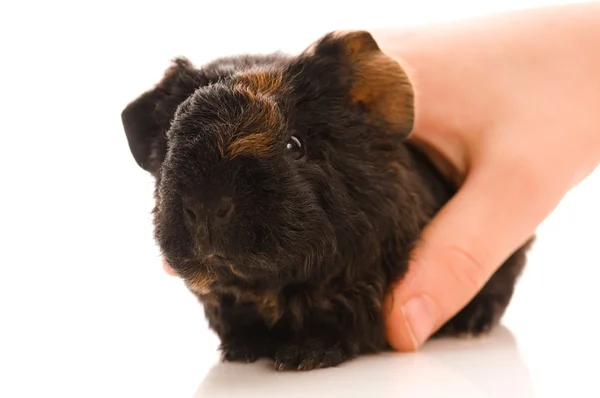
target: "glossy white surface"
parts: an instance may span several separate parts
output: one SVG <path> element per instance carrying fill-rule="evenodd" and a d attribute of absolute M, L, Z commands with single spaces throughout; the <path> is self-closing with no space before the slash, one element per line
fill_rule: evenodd
<path fill-rule="evenodd" d="M 362 28 L 424 22 L 552 2 L 542 1 L 496 1 L 482 2 L 421 0 L 417 2 L 370 1 L 354 7 L 338 2 L 275 3 L 255 2 L 202 6 L 197 2 L 122 2 L 91 7 L 88 3 L 59 1 L 0 5 L 0 36 L 2 40 L 0 84 L 1 189 L 0 204 L 0 397 L 349 397 L 353 396 L 446 397 L 600 397 L 597 375 L 600 344 L 598 340 L 599 264 L 600 176 L 597 172 L 570 194 L 539 230 L 539 239 L 501 328 L 485 339 L 434 341 L 416 354 L 389 354 L 361 358 L 337 368 L 306 373 L 275 373 L 266 361 L 251 365 L 219 364 L 216 338 L 207 328 L 199 305 L 179 280 L 163 274 L 151 230 L 152 180 L 133 163 L 118 117 L 124 104 L 156 82 L 170 58 L 183 53 L 199 63 L 220 55 L 242 52 L 281 50 L 298 51 L 329 29 Z"/>

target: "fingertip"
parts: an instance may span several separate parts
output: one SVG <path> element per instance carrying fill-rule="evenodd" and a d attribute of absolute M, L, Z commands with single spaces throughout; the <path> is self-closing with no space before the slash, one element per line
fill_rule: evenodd
<path fill-rule="evenodd" d="M 162 259 L 162 265 L 165 272 L 169 275 L 174 276 L 178 276 L 177 272 L 169 265 L 164 257 Z"/>
<path fill-rule="evenodd" d="M 389 344 L 394 350 L 402 352 L 409 352 L 416 351 L 419 347 L 417 340 L 411 331 L 408 321 L 401 305 L 397 300 L 393 292 L 384 298 L 384 318 L 386 333 L 386 338 Z"/>

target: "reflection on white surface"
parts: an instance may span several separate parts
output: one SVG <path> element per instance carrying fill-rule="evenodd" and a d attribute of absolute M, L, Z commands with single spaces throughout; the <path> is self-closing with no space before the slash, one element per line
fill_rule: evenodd
<path fill-rule="evenodd" d="M 364 397 L 368 396 L 429 397 L 458 395 L 462 398 L 478 397 L 485 398 L 527 398 L 535 396 L 527 367 L 520 355 L 514 336 L 506 327 L 502 326 L 487 337 L 467 340 L 445 339 L 432 342 L 422 352 L 407 354 L 390 353 L 359 358 L 336 368 L 307 372 L 275 372 L 269 361 L 262 361 L 252 364 L 219 363 L 212 367 L 196 393 L 196 397 L 232 398 L 241 397 L 249 398 L 258 397 Z"/>

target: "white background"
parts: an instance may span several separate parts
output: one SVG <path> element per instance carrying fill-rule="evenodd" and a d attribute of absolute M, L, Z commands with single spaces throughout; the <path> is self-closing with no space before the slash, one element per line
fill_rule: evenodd
<path fill-rule="evenodd" d="M 597 339 L 600 263 L 598 231 L 600 194 L 600 175 L 594 174 L 571 193 L 539 229 L 539 239 L 502 327 L 486 339 L 471 341 L 441 341 L 429 344 L 418 354 L 390 354 L 360 359 L 336 369 L 298 374 L 274 373 L 266 361 L 251 365 L 220 364 L 216 353 L 217 339 L 207 328 L 199 305 L 179 280 L 164 274 L 151 233 L 152 181 L 132 160 L 120 122 L 120 111 L 128 102 L 155 83 L 172 57 L 182 54 L 199 64 L 218 56 L 242 52 L 299 51 L 328 30 L 418 24 L 528 6 L 564 3 L 557 1 L 385 1 L 364 0 L 356 4 L 328 1 L 264 2 L 172 1 L 154 2 L 2 2 L 0 9 L 0 374 L 0 397 L 127 397 L 374 396 L 546 397 L 551 396 L 600 397 L 597 379 L 600 344 Z"/>

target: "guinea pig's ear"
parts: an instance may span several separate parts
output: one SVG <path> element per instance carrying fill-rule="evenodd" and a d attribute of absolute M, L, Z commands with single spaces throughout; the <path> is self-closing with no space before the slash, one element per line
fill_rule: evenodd
<path fill-rule="evenodd" d="M 337 74 L 350 102 L 365 111 L 366 115 L 372 123 L 382 124 L 393 132 L 408 136 L 413 127 L 414 114 L 413 105 L 413 89 L 404 70 L 398 62 L 382 52 L 372 35 L 366 31 L 360 30 L 345 32 L 331 32 L 323 37 L 302 53 L 317 60 L 323 60 L 323 66 L 327 67 L 330 73 Z"/>
<path fill-rule="evenodd" d="M 186 58 L 177 58 L 165 72 L 162 79 L 150 90 L 142 94 L 124 108 L 121 114 L 122 123 L 133 158 L 141 168 L 153 174 L 157 173 L 164 159 L 167 149 L 167 140 L 166 135 L 178 106 L 193 93 L 198 86 L 198 72 Z"/>

